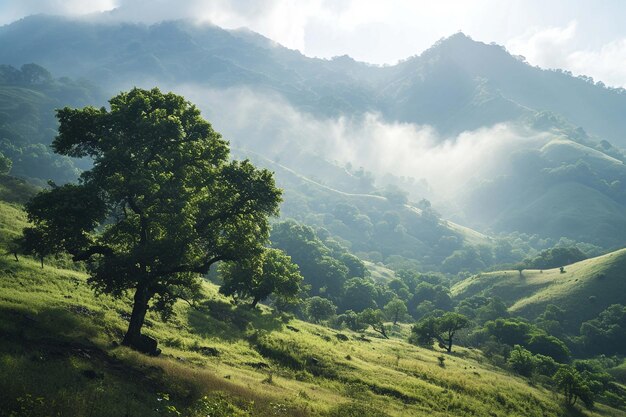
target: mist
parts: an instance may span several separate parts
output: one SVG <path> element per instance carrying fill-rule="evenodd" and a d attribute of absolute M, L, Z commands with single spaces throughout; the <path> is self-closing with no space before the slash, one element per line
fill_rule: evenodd
<path fill-rule="evenodd" d="M 201 109 L 204 117 L 237 148 L 249 149 L 271 159 L 285 161 L 294 158 L 298 153 L 306 159 L 306 155 L 316 155 L 343 167 L 347 162 L 354 167 L 362 167 L 375 175 L 379 187 L 383 176 L 390 175 L 425 180 L 432 191 L 431 199 L 441 201 L 451 199 L 471 183 L 498 175 L 506 174 L 510 155 L 520 149 L 540 148 L 554 136 L 548 133 L 538 133 L 515 123 L 504 123 L 465 132 L 453 137 L 444 137 L 431 126 L 387 121 L 378 113 L 367 113 L 360 116 L 341 116 L 334 118 L 319 118 L 296 109 L 277 94 L 238 88 L 222 90 L 206 89 L 186 85 L 174 87 L 173 91 L 182 94 Z"/>

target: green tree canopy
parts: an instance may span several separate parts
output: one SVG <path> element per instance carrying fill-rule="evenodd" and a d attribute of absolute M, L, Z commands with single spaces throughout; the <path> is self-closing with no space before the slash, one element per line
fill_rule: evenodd
<path fill-rule="evenodd" d="M 555 383 L 559 390 L 563 393 L 565 401 L 568 406 L 574 406 L 576 403 L 579 398 L 588 408 L 592 408 L 594 404 L 593 394 L 584 378 L 581 375 L 574 367 L 567 365 L 562 365 L 557 371 L 553 377 Z"/>
<path fill-rule="evenodd" d="M 395 298 L 390 301 L 384 306 L 384 311 L 388 319 L 393 321 L 394 326 L 400 320 L 406 316 L 408 312 L 406 305 L 400 298 Z"/>
<path fill-rule="evenodd" d="M 27 206 L 28 215 L 35 228 L 53 239 L 58 248 L 69 252 L 75 261 L 86 261 L 90 276 L 89 281 L 96 291 L 120 296 L 130 290 L 135 292 L 129 327 L 122 344 L 143 350 L 146 340 L 140 333 L 149 304 L 167 315 L 178 297 L 198 297 L 199 279 L 216 262 L 249 259 L 262 253 L 269 233 L 268 217 L 277 214 L 282 192 L 277 189 L 271 172 L 257 169 L 247 161 L 229 161 L 228 143 L 201 117 L 198 109 L 182 97 L 171 93 L 164 94 L 157 89 L 145 90 L 136 88 L 110 99 L 110 109 L 87 107 L 80 109 L 65 108 L 57 111 L 59 132 L 52 145 L 55 152 L 67 156 L 93 159 L 93 167 L 81 175 L 79 183 L 52 188 L 37 195 Z"/>
<path fill-rule="evenodd" d="M 384 323 L 384 313 L 379 309 L 375 309 L 369 308 L 362 311 L 359 315 L 359 321 L 364 324 L 371 326 L 373 330 L 380 334 L 385 338 L 388 339 L 388 337 Z"/>
<path fill-rule="evenodd" d="M 314 296 L 306 300 L 305 309 L 306 314 L 315 322 L 317 323 L 323 320 L 329 319 L 335 315 L 336 311 L 336 306 L 330 300 L 318 296 Z"/>
<path fill-rule="evenodd" d="M 268 248 L 260 256 L 238 262 L 222 262 L 219 270 L 223 283 L 220 288 L 220 292 L 228 296 L 234 296 L 238 298 L 252 298 L 251 306 L 255 307 L 257 303 L 266 299 L 272 294 L 289 299 L 296 298 L 300 291 L 300 284 L 303 279 L 298 268 L 282 250 Z"/>
<path fill-rule="evenodd" d="M 367 308 L 376 308 L 377 306 L 375 300 L 377 292 L 374 283 L 368 279 L 356 278 L 351 278 L 345 282 L 343 289 L 343 294 L 340 306 L 345 310 L 353 310 L 357 312 L 363 311 Z"/>
<path fill-rule="evenodd" d="M 305 283 L 311 286 L 311 294 L 316 295 L 323 295 L 336 301 L 340 295 L 351 268 L 357 268 L 357 263 L 353 257 L 341 259 L 341 256 L 334 256 L 333 252 L 317 235 L 313 228 L 298 223 L 292 220 L 278 223 L 273 226 L 271 236 L 272 246 L 285 251 L 300 268 Z M 344 263 L 344 259 L 350 262 L 348 266 Z"/>
<path fill-rule="evenodd" d="M 448 312 L 439 317 L 428 316 L 422 319 L 415 324 L 412 328 L 412 333 L 409 338 L 409 342 L 428 347 L 432 347 L 432 343 L 436 340 L 442 348 L 445 348 L 448 352 L 452 351 L 454 337 L 458 331 L 469 326 L 470 322 L 468 318 L 461 314 L 453 312 Z"/>
<path fill-rule="evenodd" d="M 5 156 L 0 151 L 0 175 L 5 175 L 9 173 L 12 167 L 12 163 L 11 159 Z"/>
<path fill-rule="evenodd" d="M 594 319 L 585 322 L 581 324 L 580 332 L 584 346 L 590 353 L 622 354 L 626 354 L 626 306 L 618 304 L 611 305 Z"/>
<path fill-rule="evenodd" d="M 535 358 L 531 352 L 525 349 L 519 345 L 515 345 L 511 352 L 507 361 L 508 364 L 514 371 L 523 376 L 530 377 L 535 370 L 536 362 Z"/>
<path fill-rule="evenodd" d="M 576 247 L 555 247 L 543 251 L 535 257 L 531 259 L 525 259 L 522 263 L 524 268 L 543 269 L 548 269 L 555 268 L 581 261 L 588 258 L 581 250 Z"/>

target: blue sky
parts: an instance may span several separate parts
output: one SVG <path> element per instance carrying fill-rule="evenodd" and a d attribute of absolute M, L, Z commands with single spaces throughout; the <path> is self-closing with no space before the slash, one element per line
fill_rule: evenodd
<path fill-rule="evenodd" d="M 359 60 L 377 64 L 392 64 L 409 56 L 418 54 L 438 40 L 460 30 L 477 40 L 502 44 L 513 53 L 524 55 L 530 63 L 543 67 L 568 69 L 576 74 L 589 75 L 610 85 L 626 86 L 626 2 L 615 0 L 594 1 L 586 0 L 443 0 L 433 1 L 411 0 L 232 0 L 0 0 L 0 25 L 34 13 L 45 13 L 78 16 L 105 11 L 109 19 L 151 23 L 166 19 L 188 18 L 212 22 L 226 28 L 248 27 L 288 47 L 299 50 L 308 56 L 329 57 L 347 54 Z"/>

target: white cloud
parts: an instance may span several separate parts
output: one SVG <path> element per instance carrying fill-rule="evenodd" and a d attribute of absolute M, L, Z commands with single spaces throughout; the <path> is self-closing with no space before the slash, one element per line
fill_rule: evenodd
<path fill-rule="evenodd" d="M 107 11 L 109 19 L 149 23 L 182 18 L 211 22 L 225 28 L 247 27 L 293 49 L 297 49 L 309 56 L 329 57 L 348 54 L 356 59 L 379 64 L 392 63 L 419 53 L 441 38 L 461 30 L 478 40 L 505 44 L 511 52 L 525 56 L 530 63 L 544 67 L 567 69 L 577 74 L 589 75 L 610 85 L 626 87 L 626 32 L 618 19 L 610 19 L 623 14 L 624 5 L 618 2 L 599 8 L 590 0 L 581 0 L 580 7 L 572 7 L 570 0 L 526 0 L 522 1 L 478 0 L 470 2 L 463 0 L 392 0 L 383 2 L 378 0 L 0 0 L 0 25 L 31 14 L 42 13 L 77 16 Z M 585 42 L 597 43 L 590 47 Z"/>
<path fill-rule="evenodd" d="M 616 86 L 626 87 L 626 37 L 609 43 L 602 46 L 600 50 L 584 50 L 572 52 L 569 56 L 570 61 L 569 66 L 574 73 L 589 75 L 609 85 Z"/>
<path fill-rule="evenodd" d="M 577 21 L 572 21 L 565 27 L 553 27 L 541 29 L 535 28 L 531 29 L 521 36 L 511 39 L 506 45 L 509 50 L 514 53 L 523 55 L 529 62 L 543 67 L 556 68 L 562 67 L 568 60 L 569 49 L 575 34 L 577 25 Z"/>
<path fill-rule="evenodd" d="M 0 24 L 9 23 L 20 18 L 33 14 L 38 14 L 43 13 L 48 14 L 72 16 L 79 16 L 87 14 L 113 10 L 117 5 L 117 0 L 18 0 L 3 0 L 0 4 Z"/>
<path fill-rule="evenodd" d="M 550 137 L 546 134 L 541 134 L 508 124 L 500 124 L 462 133 L 456 137 L 444 138 L 428 125 L 385 121 L 380 115 L 371 113 L 356 117 L 318 118 L 297 110 L 279 96 L 256 92 L 250 89 L 236 88 L 224 90 L 202 89 L 195 86 L 177 86 L 172 91 L 182 94 L 201 108 L 204 116 L 236 147 L 244 146 L 268 157 L 293 157 L 293 152 L 302 149 L 342 164 L 349 162 L 354 166 L 362 166 L 380 176 L 390 173 L 394 175 L 425 179 L 432 186 L 436 199 L 446 199 L 462 191 L 468 182 L 476 181 L 506 172 L 509 166 L 509 155 L 516 150 L 529 147 L 540 148 Z"/>
<path fill-rule="evenodd" d="M 606 43 L 598 49 L 578 49 L 578 26 L 576 21 L 572 21 L 566 27 L 533 28 L 521 36 L 511 39 L 506 45 L 508 50 L 515 54 L 523 55 L 529 63 L 545 68 L 559 68 L 569 70 L 574 74 L 590 76 L 611 86 L 626 87 L 626 38 L 619 39 Z"/>

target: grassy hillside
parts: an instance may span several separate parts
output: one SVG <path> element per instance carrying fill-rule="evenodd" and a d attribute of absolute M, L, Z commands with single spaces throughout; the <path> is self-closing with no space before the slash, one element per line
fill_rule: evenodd
<path fill-rule="evenodd" d="M 382 340 L 371 334 L 361 335 L 348 331 L 338 331 L 273 314 L 265 309 L 256 311 L 234 306 L 217 294 L 215 286 L 205 283 L 206 301 L 193 307 L 181 302 L 176 306 L 174 318 L 165 325 L 153 313 L 149 314 L 145 332 L 159 339 L 164 353 L 158 357 L 145 356 L 117 345 L 127 324 L 129 299 L 116 300 L 93 296 L 82 273 L 48 265 L 42 270 L 36 262 L 22 257 L 18 263 L 4 256 L 0 261 L 0 408 L 3 414 L 26 416 L 99 416 L 126 415 L 159 416 L 169 415 L 212 416 L 386 416 L 561 416 L 566 415 L 617 416 L 626 414 L 600 405 L 595 412 L 565 411 L 553 394 L 487 364 L 479 352 L 460 348 L 446 358 L 444 367 L 438 365 L 439 352 L 415 347 L 403 341 L 408 330 L 407 326 L 394 327 L 391 340 Z M 22 211 L 3 202 L 0 206 L 1 235 L 16 233 L 25 221 Z"/>
<path fill-rule="evenodd" d="M 559 268 L 544 270 L 524 270 L 521 274 L 517 271 L 502 271 L 478 274 L 456 284 L 452 289 L 452 295 L 459 299 L 479 294 L 497 296 L 510 306 L 509 310 L 513 313 L 532 318 L 542 313 L 548 304 L 555 304 L 566 310 L 569 329 L 577 331 L 581 322 L 594 318 L 609 305 L 623 302 L 626 297 L 626 277 L 624 273 L 626 266 L 626 248 L 605 255 L 564 266 L 563 274 Z"/>
<path fill-rule="evenodd" d="M 626 177 L 626 165 L 614 156 L 612 149 L 606 142 L 607 148 L 592 143 L 587 136 L 576 138 L 580 143 L 567 138 L 566 133 L 573 139 L 575 132 L 554 129 L 552 133 L 557 135 L 543 146 L 512 154 L 508 159 L 510 163 L 498 176 L 482 182 L 474 188 L 468 189 L 461 205 L 465 207 L 467 218 L 480 227 L 507 232 L 521 232 L 557 240 L 564 237 L 601 246 L 608 249 L 622 247 L 626 242 L 626 217 L 624 208 L 626 203 L 626 189 L 624 185 Z"/>
<path fill-rule="evenodd" d="M 515 206 L 500 214 L 495 223 L 497 228 L 505 224 L 512 230 L 523 230 L 536 233 L 541 233 L 545 236 L 566 236 L 576 240 L 609 245 L 622 244 L 626 231 L 626 217 L 623 206 L 596 190 L 583 184 L 571 182 L 552 185 L 539 195 L 530 196 L 524 203 Z"/>
<path fill-rule="evenodd" d="M 36 182 L 43 183 L 50 179 L 60 183 L 74 180 L 79 174 L 84 162 L 54 154 L 49 145 L 56 134 L 57 124 L 54 110 L 66 106 L 81 106 L 102 104 L 103 100 L 97 88 L 85 81 L 74 81 L 67 78 L 55 79 L 43 68 L 30 63 L 18 69 L 5 65 L 0 65 L 0 152 L 13 161 L 11 174 L 24 178 L 30 178 Z M 38 74 L 34 79 L 33 73 Z M 1 199 L 6 200 L 3 194 Z M 0 194 L 5 190 L 0 189 Z"/>

